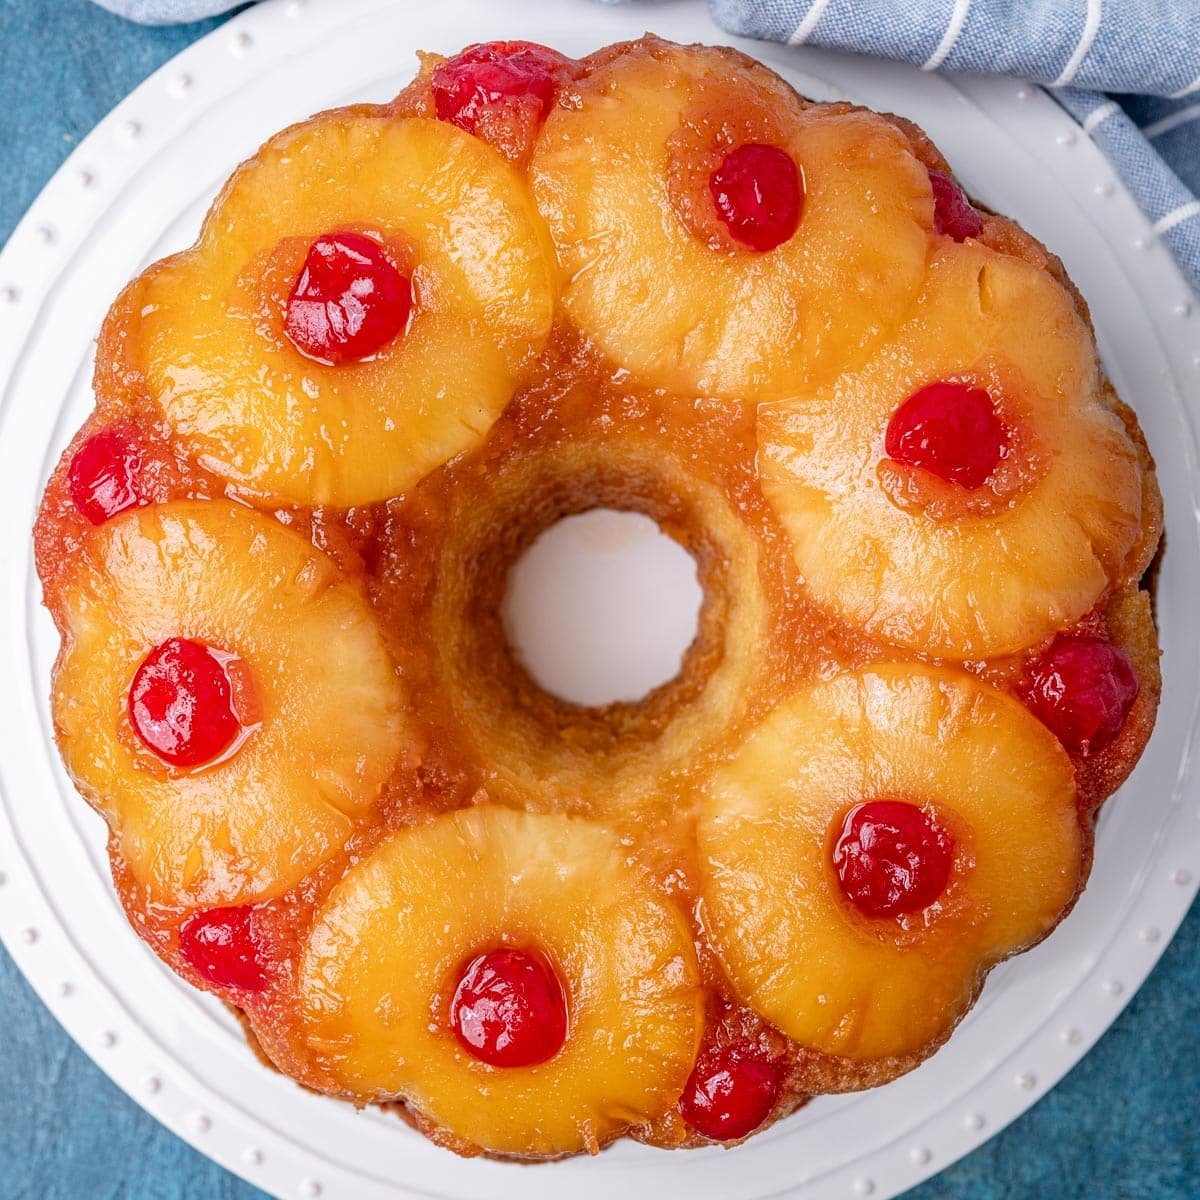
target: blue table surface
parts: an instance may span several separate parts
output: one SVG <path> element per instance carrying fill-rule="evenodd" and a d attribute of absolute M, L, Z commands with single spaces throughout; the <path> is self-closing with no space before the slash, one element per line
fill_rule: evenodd
<path fill-rule="evenodd" d="M 1086 1059 L 1039 1104 L 982 1148 L 908 1195 L 907 1200 L 1040 1198 L 1067 1200 L 1196 1200 L 1200 1197 L 1200 914 L 1193 910 L 1146 985 Z M 5 953 L 0 949 L 0 1078 L 10 1081 L 0 1092 L 0 1199 L 23 1200 L 251 1200 L 264 1194 L 235 1178 L 182 1143 L 124 1096 L 73 1043 L 39 1002 Z M 6 166 L 0 197 L 0 242 L 4 241 L 56 167 L 104 114 L 144 77 L 219 21 L 156 30 L 130 25 L 81 0 L 0 0 L 0 146 Z"/>

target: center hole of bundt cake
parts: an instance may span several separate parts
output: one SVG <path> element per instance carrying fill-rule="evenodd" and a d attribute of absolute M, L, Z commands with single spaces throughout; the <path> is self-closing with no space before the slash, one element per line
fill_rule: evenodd
<path fill-rule="evenodd" d="M 697 635 L 703 595 L 694 558 L 644 514 L 610 509 L 595 509 L 563 518 L 540 534 L 512 566 L 500 615 L 515 656 L 536 684 L 552 695 L 575 704 L 595 707 L 638 700 L 679 674 L 684 654 Z"/>

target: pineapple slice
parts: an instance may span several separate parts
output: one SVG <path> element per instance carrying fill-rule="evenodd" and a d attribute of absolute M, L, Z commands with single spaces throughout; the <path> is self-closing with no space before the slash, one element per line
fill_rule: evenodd
<path fill-rule="evenodd" d="M 1053 736 L 1016 701 L 957 671 L 894 663 L 842 674 L 785 703 L 761 725 L 712 782 L 699 830 L 705 912 L 715 944 L 736 990 L 750 1006 L 806 1047 L 858 1061 L 921 1056 L 944 1036 L 969 1006 L 985 968 L 1044 936 L 1060 919 L 1080 887 L 1086 843 L 1077 812 L 1072 764 Z M 860 803 L 881 799 L 908 801 L 930 813 L 954 840 L 949 882 L 936 902 L 906 916 L 868 916 L 845 897 L 833 865 L 832 847 L 846 814 Z"/>
<path fill-rule="evenodd" d="M 1066 292 L 1042 270 L 976 244 L 948 246 L 934 258 L 916 313 L 883 353 L 833 383 L 763 407 L 757 420 L 763 490 L 792 536 L 796 563 L 814 596 L 848 621 L 893 644 L 959 660 L 1012 654 L 1081 619 L 1114 583 L 1123 582 L 1142 527 L 1142 473 L 1136 449 L 1101 387 L 1093 340 Z M 972 490 L 890 460 L 883 444 L 893 413 L 920 390 L 947 379 L 988 392 L 1007 430 L 1006 453 L 991 480 Z"/>
<path fill-rule="evenodd" d="M 654 384 L 678 391 L 739 399 L 779 398 L 853 359 L 905 316 L 921 283 L 932 227 L 933 202 L 928 176 L 900 133 L 877 115 L 835 106 L 807 106 L 775 76 L 726 49 L 674 46 L 646 38 L 596 66 L 579 86 L 579 103 L 557 108 L 548 118 L 530 167 L 535 193 L 546 216 L 565 278 L 564 310 L 616 363 Z M 786 150 L 797 166 L 803 193 L 796 233 L 767 253 L 747 248 L 717 221 L 711 174 L 738 166 L 726 156 L 746 145 Z"/>
<path fill-rule="evenodd" d="M 182 502 L 132 510 L 91 532 L 62 589 L 64 643 L 53 685 L 53 714 L 61 753 L 80 791 L 108 821 L 120 856 L 150 902 L 175 907 L 234 905 L 279 895 L 340 848 L 359 817 L 368 810 L 399 757 L 402 743 L 402 694 L 373 618 L 357 589 L 343 581 L 335 565 L 303 538 L 265 516 L 229 502 Z M 204 644 L 239 663 L 233 689 L 243 733 L 217 761 L 184 769 L 169 764 L 139 740 L 130 706 L 131 683 L 155 648 L 176 637 Z"/>
<path fill-rule="evenodd" d="M 275 137 L 235 173 L 212 209 L 196 247 L 152 266 L 117 302 L 103 336 L 97 380 L 102 402 L 115 390 L 141 386 L 197 459 L 253 495 L 308 504 L 354 505 L 401 494 L 435 466 L 479 443 L 511 397 L 520 373 L 549 336 L 555 289 L 542 223 L 522 178 L 487 144 L 446 123 L 344 110 L 317 117 Z M 334 365 L 305 356 L 285 333 L 287 302 L 313 241 L 340 229 L 371 240 L 384 256 L 408 272 L 412 308 L 406 325 L 371 356 Z"/>
<path fill-rule="evenodd" d="M 348 873 L 319 912 L 302 955 L 299 986 L 308 1045 L 326 1085 L 361 1104 L 402 1098 L 426 1121 L 473 1147 L 508 1156 L 546 1156 L 597 1148 L 629 1126 L 646 1125 L 676 1102 L 691 1069 L 703 1021 L 703 999 L 692 942 L 683 915 L 648 886 L 611 834 L 577 818 L 522 813 L 498 807 L 476 807 L 400 832 Z M 569 1027 L 559 1053 L 534 1066 L 493 1066 L 469 1054 L 451 1031 L 448 1009 L 458 976 L 472 956 L 503 946 L 534 949 L 554 966 L 567 996 Z"/>

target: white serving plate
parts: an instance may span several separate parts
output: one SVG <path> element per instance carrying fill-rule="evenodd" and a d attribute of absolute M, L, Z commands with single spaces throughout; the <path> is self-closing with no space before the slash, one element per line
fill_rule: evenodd
<path fill-rule="evenodd" d="M 676 40 L 727 41 L 696 0 L 608 8 L 577 0 L 442 0 L 426 5 L 380 0 L 267 0 L 196 43 L 134 91 L 80 145 L 42 193 L 0 256 L 0 573 L 0 935 L 42 998 L 83 1049 L 148 1111 L 200 1150 L 277 1197 L 400 1198 L 579 1200 L 744 1200 L 895 1195 L 974 1148 L 1026 1109 L 1082 1057 L 1143 981 L 1182 918 L 1200 878 L 1200 799 L 1193 759 L 1200 667 L 1197 421 L 1200 416 L 1200 319 L 1181 275 L 1098 151 L 1058 107 L 1038 91 L 1007 81 L 935 77 L 901 66 L 755 42 L 744 47 L 818 97 L 842 94 L 915 118 L 933 135 L 974 193 L 1018 219 L 1062 255 L 1093 309 L 1106 364 L 1121 394 L 1135 405 L 1159 464 L 1170 541 L 1159 586 L 1158 617 L 1165 654 L 1163 699 L 1157 730 L 1138 769 L 1102 818 L 1092 882 L 1076 910 L 1046 944 L 994 972 L 980 1003 L 945 1048 L 915 1073 L 874 1093 L 820 1100 L 739 1149 L 670 1154 L 622 1143 L 600 1156 L 533 1168 L 454 1158 L 386 1116 L 315 1098 L 257 1064 L 225 1010 L 169 975 L 128 930 L 109 883 L 102 826 L 71 790 L 52 745 L 46 692 L 57 637 L 40 606 L 28 532 L 48 470 L 88 410 L 93 336 L 117 288 L 153 258 L 191 242 L 206 204 L 231 168 L 277 128 L 333 103 L 387 98 L 411 73 L 417 47 L 445 50 L 492 37 L 529 37 L 577 53 L 652 29 Z"/>

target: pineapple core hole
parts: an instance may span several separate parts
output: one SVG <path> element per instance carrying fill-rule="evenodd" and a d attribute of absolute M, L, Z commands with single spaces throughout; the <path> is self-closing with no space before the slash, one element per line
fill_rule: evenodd
<path fill-rule="evenodd" d="M 543 532 L 512 566 L 500 615 L 515 656 L 537 685 L 560 700 L 591 707 L 638 700 L 679 674 L 683 657 L 697 634 L 703 595 L 694 558 L 643 513 L 597 509 L 564 518 Z"/>

